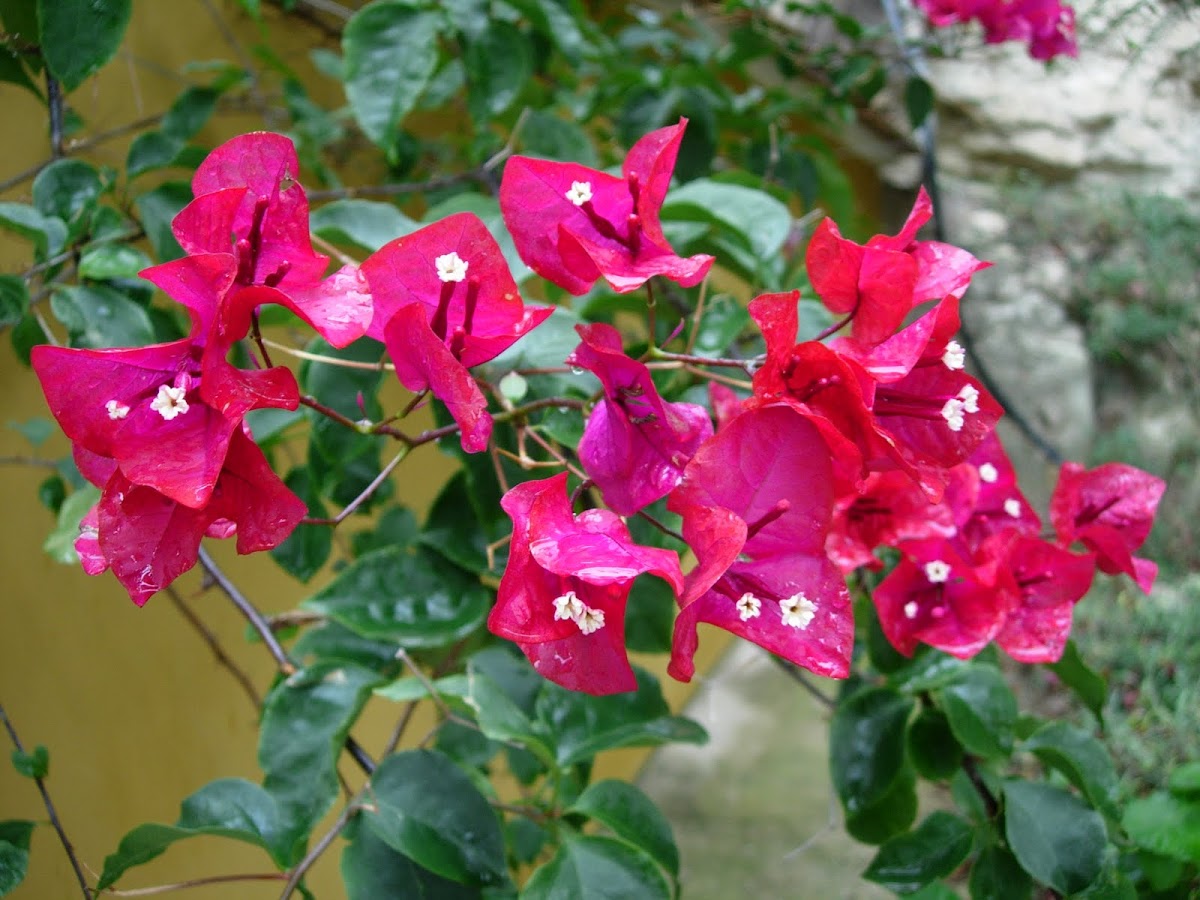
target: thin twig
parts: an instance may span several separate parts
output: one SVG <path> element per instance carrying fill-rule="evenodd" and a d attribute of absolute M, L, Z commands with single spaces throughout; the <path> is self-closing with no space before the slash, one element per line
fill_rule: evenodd
<path fill-rule="evenodd" d="M 459 184 L 466 181 L 480 181 L 484 174 L 483 169 L 473 169 L 468 171 L 449 175 L 435 177 L 419 182 L 401 182 L 386 184 L 373 184 L 312 191 L 308 192 L 310 202 L 371 197 L 387 197 L 432 191 Z"/>
<path fill-rule="evenodd" d="M 809 681 L 803 670 L 792 662 L 771 654 L 772 660 L 807 692 L 828 710 L 832 710 L 837 706 L 836 701 L 825 694 Z"/>
<path fill-rule="evenodd" d="M 53 159 L 57 160 L 64 156 L 64 110 L 61 86 L 58 80 L 47 69 L 46 76 L 47 100 L 49 116 L 51 151 Z"/>
<path fill-rule="evenodd" d="M 641 509 L 637 515 L 665 534 L 674 538 L 686 545 L 687 541 L 682 534 L 675 530 L 670 528 L 653 516 Z"/>
<path fill-rule="evenodd" d="M 395 371 L 394 364 L 383 362 L 373 363 L 364 361 L 345 359 L 319 354 L 291 347 L 285 344 L 268 339 L 264 337 L 261 342 L 268 347 L 281 351 L 287 355 L 300 359 L 339 367 L 372 371 Z"/>
<path fill-rule="evenodd" d="M 349 503 L 335 516 L 331 518 L 306 518 L 302 520 L 302 524 L 336 526 L 354 513 L 365 501 L 369 499 L 405 458 L 412 449 L 407 445 L 403 445 L 399 451 L 385 466 L 372 482 L 365 487 L 362 492 Z"/>
<path fill-rule="evenodd" d="M 334 824 L 318 841 L 304 858 L 292 869 L 287 882 L 280 896 L 280 900 L 288 900 L 308 871 L 348 825 L 351 819 L 361 808 L 359 799 L 348 803 Z"/>
<path fill-rule="evenodd" d="M 85 900 L 91 900 L 91 893 L 74 849 L 63 827 L 42 777 L 35 777 L 34 780 L 40 793 L 50 821 L 66 853 L 84 896 Z M 0 719 L 8 733 L 13 744 L 19 753 L 24 754 L 25 750 L 14 727 L 6 714 L 2 704 L 0 704 Z"/>
<path fill-rule="evenodd" d="M 110 888 L 100 891 L 98 895 L 120 897 L 143 897 L 217 884 L 258 881 L 282 881 L 288 876 L 283 872 L 263 873 L 237 874 L 213 876 L 180 882 L 135 889 L 121 890 Z"/>
<path fill-rule="evenodd" d="M 175 607 L 185 619 L 207 644 L 219 664 L 227 670 L 239 684 L 255 708 L 261 708 L 262 699 L 246 672 L 238 666 L 223 648 L 216 635 L 200 618 L 173 586 L 167 586 L 165 591 Z"/>
<path fill-rule="evenodd" d="M 268 622 L 262 614 L 240 591 L 229 579 L 204 547 L 198 550 L 201 566 L 244 616 L 266 646 L 281 672 L 285 675 L 293 675 L 299 668 L 291 659 L 275 636 Z"/>
<path fill-rule="evenodd" d="M 27 466 L 54 470 L 58 470 L 59 465 L 56 461 L 37 458 L 33 457 L 13 456 L 4 456 L 0 458 L 0 465 L 12 465 Z"/>
<path fill-rule="evenodd" d="M 696 307 L 693 314 L 693 329 L 685 344 L 685 355 L 692 355 L 701 329 L 703 315 L 706 303 L 709 275 L 706 275 L 701 284 Z"/>

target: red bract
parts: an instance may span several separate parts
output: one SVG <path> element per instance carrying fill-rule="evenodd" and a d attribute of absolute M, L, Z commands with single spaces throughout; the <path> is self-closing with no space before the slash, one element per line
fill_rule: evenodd
<path fill-rule="evenodd" d="M 305 514 L 305 506 L 274 473 L 257 445 L 239 428 L 234 432 L 220 473 L 207 504 L 199 507 L 188 507 L 149 487 L 131 482 L 120 470 L 113 472 L 96 507 L 84 518 L 76 545 L 85 571 L 93 576 L 110 568 L 138 607 L 195 565 L 203 536 L 227 537 L 237 533 L 237 552 L 244 554 L 272 548 L 283 542 Z"/>
<path fill-rule="evenodd" d="M 617 293 L 633 291 L 654 275 L 663 275 L 686 287 L 700 283 L 711 267 L 714 258 L 703 254 L 684 259 L 675 254 L 662 233 L 658 215 L 669 184 L 686 123 L 682 118 L 679 124 L 651 132 L 634 144 L 623 164 L 621 178 L 579 165 L 516 156 L 507 161 L 500 191 L 500 209 L 522 259 L 541 276 L 574 294 L 584 294 L 602 275 Z"/>
<path fill-rule="evenodd" d="M 1049 510 L 1060 544 L 1065 547 L 1078 540 L 1096 553 L 1098 567 L 1107 574 L 1126 573 L 1148 594 L 1157 575 L 1157 565 L 1152 561 L 1132 556 L 1133 552 L 1144 543 L 1152 527 L 1157 507 L 1166 486 L 1164 481 L 1132 466 L 1119 463 L 1107 463 L 1090 470 L 1077 463 L 1067 462 L 1062 465 Z"/>
<path fill-rule="evenodd" d="M 620 515 L 630 515 L 669 493 L 681 479 L 683 470 L 698 448 L 714 432 L 706 409 L 692 403 L 665 403 L 660 397 L 646 366 L 624 354 L 620 333 L 610 325 L 596 324 L 576 328 L 583 342 L 565 361 L 570 365 L 585 368 L 597 375 L 606 394 L 590 415 L 577 451 L 584 468 L 599 488 L 607 505 Z"/>
<path fill-rule="evenodd" d="M 915 240 L 917 231 L 932 215 L 931 201 L 922 187 L 906 223 L 897 236 L 875 236 L 864 246 L 842 237 L 835 222 L 827 218 L 817 227 L 806 253 L 806 266 L 813 288 L 824 303 L 835 314 L 852 318 L 851 335 L 858 342 L 869 345 L 884 341 L 897 330 L 908 313 L 920 303 L 950 296 L 961 298 L 974 272 L 989 265 L 963 250 L 940 242 Z"/>
<path fill-rule="evenodd" d="M 683 517 L 683 535 L 697 557 L 697 567 L 687 576 L 675 628 L 669 673 L 684 682 L 693 676 L 699 622 L 709 622 L 754 642 L 784 658 L 826 677 L 846 677 L 853 639 L 853 616 L 845 581 L 824 552 L 833 499 L 829 453 L 815 427 L 789 407 L 777 406 L 743 412 L 701 447 L 685 471 L 684 480 L 669 497 L 669 508 Z"/>
<path fill-rule="evenodd" d="M 1038 535 L 1041 529 L 1041 519 L 1017 486 L 1017 475 L 997 435 L 994 431 L 980 445 L 962 467 L 972 469 L 977 477 L 977 489 L 969 516 L 963 524 L 962 537 L 973 552 L 990 536 L 1009 530 L 1032 536 Z"/>
<path fill-rule="evenodd" d="M 355 266 L 347 265 L 325 279 L 329 258 L 312 252 L 307 198 L 298 181 L 300 167 L 292 141 L 282 135 L 260 132 L 237 137 L 216 148 L 203 162 L 193 178 L 194 201 L 179 213 L 171 225 L 177 240 L 189 255 L 220 254 L 230 258 L 236 288 L 256 287 L 260 290 L 252 305 L 271 302 L 290 308 L 334 346 L 345 346 L 363 334 L 371 319 L 371 299 Z"/>
<path fill-rule="evenodd" d="M 1029 53 L 1034 59 L 1047 60 L 1057 55 L 1076 56 L 1075 13 L 1072 7 L 1063 5 L 1057 0 L 918 0 L 917 6 L 924 11 L 934 26 L 945 26 L 977 19 L 984 26 L 986 42 L 993 43 L 1014 40 L 1026 41 L 1029 45 Z"/>
<path fill-rule="evenodd" d="M 525 307 L 500 249 L 481 220 L 471 213 L 458 213 L 389 243 L 365 260 L 362 266 L 377 307 L 367 334 L 386 342 L 400 381 L 413 392 L 430 388 L 462 427 L 461 440 L 464 449 L 473 453 L 485 448 L 491 433 L 491 421 L 486 412 L 486 400 L 466 369 L 493 359 L 551 314 L 553 308 Z"/>
<path fill-rule="evenodd" d="M 677 555 L 669 551 L 635 545 L 622 521 L 612 511 L 593 509 L 574 516 L 566 492 L 566 473 L 548 479 L 521 483 L 504 495 L 501 504 L 514 523 L 509 559 L 488 624 L 489 630 L 518 644 L 541 675 L 567 688 L 598 695 L 636 690 L 636 680 L 625 652 L 624 627 L 626 601 L 635 576 L 648 572 L 667 581 L 677 593 L 683 588 Z"/>
<path fill-rule="evenodd" d="M 873 597 L 882 629 L 889 642 L 904 655 L 911 656 L 920 641 L 959 658 L 973 657 L 998 634 L 1018 599 L 1010 582 L 998 577 L 996 560 L 972 561 L 966 559 L 945 539 L 906 542 L 901 548 L 907 555 L 875 589 Z"/>

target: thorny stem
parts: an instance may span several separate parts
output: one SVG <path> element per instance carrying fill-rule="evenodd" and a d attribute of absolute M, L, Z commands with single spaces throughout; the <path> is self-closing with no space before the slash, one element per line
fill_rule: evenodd
<path fill-rule="evenodd" d="M 91 894 L 75 851 L 62 825 L 43 779 L 35 776 L 34 780 L 40 793 L 50 821 L 65 851 L 81 889 L 85 900 L 91 900 Z M 0 704 L 0 719 L 17 751 L 24 755 L 25 750 L 15 729 L 5 712 L 2 704 Z"/>
<path fill-rule="evenodd" d="M 216 635 L 201 619 L 173 586 L 167 586 L 165 591 L 175 607 L 185 619 L 207 644 L 219 664 L 233 676 L 256 709 L 261 708 L 262 699 L 246 672 L 239 667 L 225 651 Z"/>
<path fill-rule="evenodd" d="M 215 876 L 142 888 L 121 890 L 110 888 L 100 891 L 98 895 L 118 897 L 143 897 L 210 885 L 257 881 L 282 881 L 288 876 L 281 872 L 267 873 L 237 874 Z"/>

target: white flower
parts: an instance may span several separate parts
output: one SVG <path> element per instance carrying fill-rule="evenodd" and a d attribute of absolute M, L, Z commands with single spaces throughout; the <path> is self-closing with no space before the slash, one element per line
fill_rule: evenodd
<path fill-rule="evenodd" d="M 957 432 L 962 430 L 965 422 L 964 415 L 964 403 L 960 400 L 956 398 L 950 398 L 945 403 L 941 411 L 941 415 L 945 419 L 950 430 Z"/>
<path fill-rule="evenodd" d="M 807 628 L 814 618 L 817 607 L 815 603 L 808 598 L 801 592 L 780 601 L 781 617 L 782 624 L 803 630 Z"/>
<path fill-rule="evenodd" d="M 968 384 L 963 386 L 957 396 L 962 401 L 964 409 L 966 413 L 977 413 L 979 408 L 978 405 L 979 391 L 973 386 Z"/>
<path fill-rule="evenodd" d="M 583 613 L 585 606 L 573 591 L 569 591 L 553 600 L 555 609 L 554 620 L 576 620 Z"/>
<path fill-rule="evenodd" d="M 575 620 L 582 633 L 586 635 L 590 634 L 604 627 L 605 621 L 605 616 L 603 610 L 585 607 L 583 611 Z"/>
<path fill-rule="evenodd" d="M 124 419 L 130 411 L 130 407 L 121 403 L 115 399 L 111 399 L 105 404 L 105 408 L 110 419 L 115 420 Z"/>
<path fill-rule="evenodd" d="M 934 560 L 924 565 L 924 571 L 927 578 L 931 583 L 943 583 L 947 581 L 951 571 L 950 565 L 941 560 Z"/>
<path fill-rule="evenodd" d="M 736 607 L 738 610 L 740 619 L 743 621 L 759 616 L 762 604 L 761 601 L 750 592 L 745 592 L 736 602 Z"/>
<path fill-rule="evenodd" d="M 468 266 L 468 262 L 462 259 L 456 252 L 452 252 L 439 256 L 435 260 L 438 277 L 443 282 L 461 282 L 465 279 Z"/>
<path fill-rule="evenodd" d="M 190 407 L 186 399 L 186 387 L 173 387 L 169 385 L 161 385 L 157 394 L 151 404 L 151 409 L 159 413 L 165 421 L 169 421 L 180 415 L 187 413 Z"/>
<path fill-rule="evenodd" d="M 965 364 L 965 349 L 957 342 L 952 340 L 947 344 L 942 357 L 942 361 L 947 368 L 953 370 L 960 370 L 964 368 Z"/>
<path fill-rule="evenodd" d="M 913 619 L 916 617 L 918 610 L 918 604 L 914 601 L 908 601 L 903 608 L 904 615 L 909 619 Z"/>
<path fill-rule="evenodd" d="M 1014 498 L 1009 498 L 1004 501 L 1003 508 L 1006 514 L 1014 518 L 1019 518 L 1022 512 L 1021 505 L 1018 499 Z"/>
<path fill-rule="evenodd" d="M 566 198 L 573 204 L 577 206 L 581 206 L 592 199 L 593 195 L 592 187 L 589 181 L 573 181 L 570 189 L 565 194 Z"/>
<path fill-rule="evenodd" d="M 995 483 L 998 478 L 998 471 L 993 464 L 985 462 L 978 469 L 979 475 L 982 481 L 986 483 Z"/>

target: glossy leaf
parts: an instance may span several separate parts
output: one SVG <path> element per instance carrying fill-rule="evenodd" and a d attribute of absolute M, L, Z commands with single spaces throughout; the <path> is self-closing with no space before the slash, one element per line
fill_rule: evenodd
<path fill-rule="evenodd" d="M 44 216 L 58 218 L 70 226 L 95 204 L 103 189 L 100 178 L 95 168 L 82 160 L 59 159 L 42 169 L 33 182 L 32 191 L 33 204 Z M 64 5 L 71 5 L 76 0 L 65 0 Z"/>
<path fill-rule="evenodd" d="M 502 883 L 507 877 L 503 839 L 496 814 L 465 773 L 444 755 L 430 750 L 413 750 L 394 755 L 381 763 L 371 779 L 372 804 L 364 813 L 365 822 L 377 837 L 424 868 L 457 882 L 484 885 Z"/>
<path fill-rule="evenodd" d="M 116 52 L 122 41 L 132 13 L 132 0 L 38 0 L 37 9 L 39 45 L 47 67 L 61 82 L 66 91 L 71 92 L 102 67 Z"/>
<path fill-rule="evenodd" d="M 867 688 L 856 693 L 838 707 L 831 724 L 830 741 L 830 764 L 834 786 L 848 815 L 855 815 L 880 801 L 890 792 L 905 766 L 905 728 L 914 705 L 912 700 L 886 688 Z"/>
<path fill-rule="evenodd" d="M 665 877 L 649 856 L 639 849 L 621 841 L 605 837 L 584 836 L 567 838 L 550 861 L 533 873 L 521 894 L 521 900 L 617 900 L 621 898 L 637 898 L 641 900 L 669 900 L 672 891 Z"/>
<path fill-rule="evenodd" d="M 127 244 L 113 243 L 105 243 L 91 246 L 83 252 L 79 262 L 78 271 L 81 278 L 94 279 L 123 279 L 134 278 L 141 270 L 150 266 L 152 262 L 146 255 L 136 248 Z"/>
<path fill-rule="evenodd" d="M 343 570 L 333 582 L 303 604 L 304 608 L 326 615 L 364 637 L 395 642 L 410 649 L 445 646 L 468 635 L 482 623 L 490 607 L 492 594 L 469 574 L 426 548 L 420 547 L 411 553 L 405 548 L 385 548 L 365 555 Z"/>
<path fill-rule="evenodd" d="M 1032 752 L 1047 765 L 1060 771 L 1098 810 L 1115 817 L 1118 786 L 1118 776 L 1111 756 L 1103 744 L 1091 735 L 1065 722 L 1051 722 L 1039 729 L 1022 745 L 1022 749 Z"/>
<path fill-rule="evenodd" d="M 0 275 L 0 327 L 10 327 L 19 323 L 28 311 L 30 302 L 30 298 L 27 286 L 21 276 L 11 275 Z"/>
<path fill-rule="evenodd" d="M 314 211 L 310 218 L 310 226 L 313 233 L 327 240 L 342 243 L 350 243 L 368 251 L 373 252 L 392 240 L 415 231 L 420 226 L 390 203 L 357 199 L 344 199 L 332 202 Z"/>
<path fill-rule="evenodd" d="M 49 774 L 49 751 L 44 745 L 37 745 L 31 753 L 14 750 L 11 755 L 12 763 L 17 772 L 23 776 L 32 779 L 43 779 Z"/>
<path fill-rule="evenodd" d="M 949 875 L 965 860 L 972 846 L 973 834 L 970 826 L 960 818 L 943 811 L 934 811 L 912 832 L 892 838 L 882 845 L 864 873 L 863 877 L 899 894 L 911 894 L 936 879 Z"/>
<path fill-rule="evenodd" d="M 506 22 L 494 21 L 479 35 L 467 41 L 464 58 L 468 87 L 467 99 L 472 116 L 478 123 L 484 123 L 506 111 L 516 100 L 534 72 L 534 53 L 529 41 L 523 32 Z"/>
<path fill-rule="evenodd" d="M 1087 888 L 1100 875 L 1107 838 L 1103 818 L 1076 796 L 1061 788 L 1044 783 L 1011 780 L 1004 782 L 1005 833 L 1008 844 L 1022 867 L 1038 881 L 1066 894 L 1074 894 Z"/>
<path fill-rule="evenodd" d="M 43 545 L 44 551 L 59 563 L 70 565 L 78 564 L 79 558 L 74 545 L 80 533 L 80 523 L 89 510 L 99 502 L 101 492 L 89 483 L 71 494 L 64 502 L 58 511 L 56 527 L 47 537 Z"/>
<path fill-rule="evenodd" d="M 968 752 L 987 758 L 1007 757 L 1011 751 L 1018 711 L 1015 697 L 997 668 L 982 664 L 972 664 L 959 671 L 951 682 L 938 691 L 939 704 L 946 715 L 954 735 Z"/>
<path fill-rule="evenodd" d="M 962 748 L 956 740 L 945 715 L 936 709 L 924 709 L 909 726 L 907 747 L 914 766 L 922 777 L 932 780 L 944 780 L 952 777 L 959 768 L 963 759 Z"/>
<path fill-rule="evenodd" d="M 284 542 L 270 551 L 271 556 L 287 572 L 302 582 L 308 582 L 322 567 L 332 551 L 333 527 L 326 525 L 301 523 L 287 538 Z M 307 470 L 299 468 L 292 470 L 285 479 L 286 486 L 305 502 L 310 517 L 325 517 L 326 510 Z"/>
<path fill-rule="evenodd" d="M 668 194 L 662 208 L 662 218 L 706 221 L 733 235 L 747 247 L 758 261 L 766 261 L 778 254 L 790 231 L 792 219 L 786 205 L 765 192 L 752 188 L 705 179 L 697 179 Z"/>
<path fill-rule="evenodd" d="M 870 806 L 864 808 L 853 814 L 846 814 L 845 825 L 847 833 L 862 843 L 877 845 L 906 832 L 917 818 L 918 800 L 916 789 L 916 776 L 913 768 L 905 766 L 900 772 L 889 791 Z"/>
<path fill-rule="evenodd" d="M 1133 840 L 1140 846 L 1159 854 L 1200 865 L 1200 801 L 1157 792 L 1146 797 L 1131 800 L 1125 809 L 1122 824 Z"/>
<path fill-rule="evenodd" d="M 183 257 L 184 253 L 171 229 L 171 221 L 192 199 L 191 186 L 184 182 L 167 182 L 146 193 L 136 196 L 135 202 L 147 237 L 159 262 L 165 262 Z"/>
<path fill-rule="evenodd" d="M 990 845 L 983 850 L 972 865 L 969 886 L 971 900 L 1030 900 L 1033 887 L 1032 880 L 1009 850 L 997 845 Z"/>
<path fill-rule="evenodd" d="M 620 837 L 649 854 L 671 877 L 677 877 L 679 870 L 679 855 L 670 824 L 660 810 L 648 796 L 633 784 L 616 780 L 606 780 L 590 784 L 570 807 L 570 811 L 584 815 L 602 824 Z"/>
<path fill-rule="evenodd" d="M 154 329 L 146 310 L 117 289 L 104 285 L 69 285 L 58 288 L 51 297 L 50 304 L 55 316 L 67 327 L 71 346 L 96 349 L 120 347 L 141 347 L 154 341 Z"/>
<path fill-rule="evenodd" d="M 482 900 L 481 889 L 447 880 L 417 865 L 408 857 L 392 848 L 363 823 L 355 822 L 345 831 L 349 842 L 342 853 L 341 870 L 348 900 L 380 900 L 384 898 L 413 898 L 417 900 Z"/>
<path fill-rule="evenodd" d="M 52 216 L 46 216 L 31 205 L 11 202 L 0 202 L 0 227 L 15 233 L 33 242 L 39 257 L 44 258 L 57 254 L 63 248 L 67 235 L 66 226 L 62 220 Z"/>
<path fill-rule="evenodd" d="M 516 742 L 524 746 L 544 761 L 551 761 L 554 757 L 544 739 L 526 714 L 485 671 L 469 663 L 467 673 L 467 689 L 463 697 L 475 712 L 479 727 L 483 734 L 492 740 Z"/>
<path fill-rule="evenodd" d="M 21 820 L 0 821 L 0 897 L 6 896 L 24 880 L 28 868 L 30 841 L 34 826 L 33 822 Z"/>
<path fill-rule="evenodd" d="M 1097 718 L 1103 725 L 1103 708 L 1107 698 L 1108 688 L 1104 678 L 1089 668 L 1079 655 L 1077 646 L 1073 640 L 1069 640 L 1059 661 L 1047 666 L 1061 681 L 1069 687 L 1084 704 Z"/>

